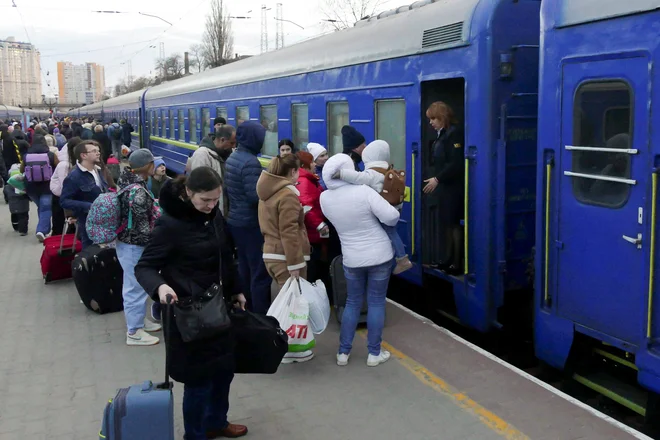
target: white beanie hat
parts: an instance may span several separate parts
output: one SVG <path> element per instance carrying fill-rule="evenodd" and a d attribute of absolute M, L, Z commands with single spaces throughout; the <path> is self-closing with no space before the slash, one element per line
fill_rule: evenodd
<path fill-rule="evenodd" d="M 311 154 L 312 154 L 314 160 L 316 160 L 319 156 L 328 151 L 323 146 L 317 143 L 310 143 L 308 144 L 307 145 L 307 151 Z"/>

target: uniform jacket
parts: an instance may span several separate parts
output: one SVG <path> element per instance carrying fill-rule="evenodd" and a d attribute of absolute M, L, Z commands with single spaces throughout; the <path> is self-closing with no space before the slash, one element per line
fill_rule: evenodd
<path fill-rule="evenodd" d="M 298 198 L 300 194 L 296 187 L 287 179 L 263 171 L 257 185 L 257 192 L 260 199 L 258 206 L 259 225 L 264 238 L 263 257 L 266 262 L 279 262 L 286 261 L 288 270 L 298 270 L 305 267 L 310 255 L 310 247 L 305 224 L 303 208 Z"/>
<path fill-rule="evenodd" d="M 370 187 L 363 185 L 352 185 L 341 180 L 331 178 L 338 170 L 354 169 L 354 163 L 348 154 L 336 154 L 326 162 L 323 172 L 328 189 L 321 194 L 320 201 L 322 210 L 327 219 L 334 225 L 340 238 L 344 265 L 351 268 L 375 266 L 392 260 L 394 256 L 390 239 L 381 225 L 394 226 L 399 222 L 399 212 Z"/>
<path fill-rule="evenodd" d="M 139 246 L 146 246 L 149 241 L 153 222 L 152 220 L 154 199 L 147 187 L 146 181 L 140 176 L 132 172 L 127 166 L 119 177 L 118 186 L 120 190 L 130 185 L 137 184 L 144 188 L 135 192 L 132 202 L 132 207 L 129 206 L 130 190 L 120 195 L 121 215 L 122 221 L 129 218 L 129 210 L 132 211 L 132 228 L 126 228 L 118 234 L 118 240 L 124 243 Z"/>
<path fill-rule="evenodd" d="M 440 204 L 438 221 L 443 225 L 458 225 L 464 215 L 464 136 L 463 129 L 458 126 L 452 126 L 447 130 L 443 130 L 432 144 L 432 155 L 434 175 L 438 181 L 438 185 L 433 194 Z"/>
<path fill-rule="evenodd" d="M 320 230 L 327 226 L 320 205 L 320 196 L 323 190 L 320 185 L 319 181 L 319 177 L 304 168 L 300 168 L 298 183 L 296 187 L 299 192 L 299 199 L 305 213 L 304 218 L 306 228 L 309 242 L 315 244 L 319 243 L 323 240 L 320 235 Z"/>
<path fill-rule="evenodd" d="M 237 135 L 238 149 L 230 155 L 226 163 L 226 176 L 225 180 L 229 203 L 229 213 L 227 221 L 231 226 L 240 227 L 255 227 L 259 226 L 258 211 L 259 197 L 256 190 L 257 183 L 262 171 L 262 167 L 257 157 L 262 148 L 265 137 L 265 129 L 261 124 L 251 121 L 246 121 L 237 128 Z"/>
<path fill-rule="evenodd" d="M 218 154 L 212 141 L 208 146 L 207 141 L 209 137 L 205 137 L 199 148 L 195 151 L 190 159 L 190 170 L 203 166 L 211 167 L 219 174 L 224 181 L 226 174 L 226 164 L 225 159 Z M 221 195 L 219 205 L 222 210 L 224 216 L 228 215 L 228 199 L 223 192 Z"/>
<path fill-rule="evenodd" d="M 121 126 L 122 134 L 121 138 L 123 145 L 130 146 L 132 141 L 131 133 L 133 132 L 134 128 L 130 123 L 127 122 Z"/>
<path fill-rule="evenodd" d="M 221 278 L 225 298 L 241 292 L 234 268 L 233 244 L 230 236 L 226 232 L 226 223 L 217 209 L 210 214 L 201 213 L 188 201 L 181 200 L 181 195 L 185 194 L 185 188 L 171 179 L 162 188 L 160 202 L 164 212 L 162 217 L 158 219 L 151 238 L 135 268 L 135 274 L 139 283 L 154 300 L 158 301 L 158 288 L 164 284 L 170 285 L 179 298 L 202 294 Z M 169 358 L 170 373 L 173 379 L 185 383 L 203 383 L 221 370 L 234 371 L 233 348 L 233 336 L 224 334 L 216 338 L 184 343 L 176 326 L 173 322 L 170 327 Z"/>

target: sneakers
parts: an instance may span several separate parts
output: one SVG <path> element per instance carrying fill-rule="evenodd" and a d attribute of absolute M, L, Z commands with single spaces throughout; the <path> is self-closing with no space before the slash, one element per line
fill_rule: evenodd
<path fill-rule="evenodd" d="M 367 364 L 367 366 L 371 367 L 375 367 L 385 362 L 390 359 L 391 356 L 390 352 L 389 352 L 385 350 L 381 350 L 380 354 L 376 356 L 371 354 L 368 355 Z"/>
<path fill-rule="evenodd" d="M 37 232 L 36 235 L 37 238 L 40 243 L 43 243 L 46 237 L 45 236 L 42 232 Z"/>
<path fill-rule="evenodd" d="M 26 232 L 20 232 L 19 235 L 22 236 L 26 236 L 29 234 Z"/>
<path fill-rule="evenodd" d="M 151 316 L 154 321 L 158 323 L 160 323 L 162 317 L 161 310 L 161 304 L 156 302 L 153 302 L 151 306 Z"/>
<path fill-rule="evenodd" d="M 155 345 L 159 343 L 159 338 L 148 334 L 143 329 L 139 329 L 132 335 L 127 333 L 127 337 L 126 341 L 127 345 L 132 346 L 146 346 Z"/>
<path fill-rule="evenodd" d="M 412 262 L 409 259 L 407 255 L 406 256 L 396 259 L 396 265 L 392 272 L 395 275 L 399 274 L 412 268 L 413 266 Z"/>
<path fill-rule="evenodd" d="M 340 366 L 346 366 L 348 363 L 350 356 L 350 354 L 337 354 L 336 359 L 337 357 L 337 365 Z"/>
<path fill-rule="evenodd" d="M 161 324 L 153 322 L 145 318 L 144 323 L 144 331 L 149 332 L 156 332 L 161 330 L 162 328 Z"/>
<path fill-rule="evenodd" d="M 300 363 L 305 362 L 310 360 L 314 357 L 314 353 L 310 350 L 302 352 L 287 352 L 281 362 L 283 364 Z"/>

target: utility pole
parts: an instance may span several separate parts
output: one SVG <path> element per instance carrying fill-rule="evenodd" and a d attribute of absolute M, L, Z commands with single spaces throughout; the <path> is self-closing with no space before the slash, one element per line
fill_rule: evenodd
<path fill-rule="evenodd" d="M 261 53 L 268 52 L 268 40 L 267 19 L 267 13 L 268 9 L 264 3 L 261 8 Z"/>
<path fill-rule="evenodd" d="M 283 7 L 282 3 L 277 3 L 276 8 L 276 49 L 280 49 L 284 47 L 283 18 Z"/>
<path fill-rule="evenodd" d="M 165 47 L 164 42 L 160 42 L 159 47 L 162 72 L 162 79 L 165 80 L 166 73 L 165 62 Z"/>

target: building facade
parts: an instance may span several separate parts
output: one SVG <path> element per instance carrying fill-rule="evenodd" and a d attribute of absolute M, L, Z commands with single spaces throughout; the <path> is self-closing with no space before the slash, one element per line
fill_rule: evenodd
<path fill-rule="evenodd" d="M 30 43 L 16 42 L 14 37 L 9 37 L 5 40 L 0 40 L 0 103 L 15 106 L 29 106 L 33 104 L 42 102 L 42 91 L 40 57 L 39 51 Z"/>
<path fill-rule="evenodd" d="M 73 63 L 60 61 L 57 66 L 58 76 L 59 100 L 61 104 L 90 104 L 101 100 L 105 91 L 105 78 L 104 67 L 95 63 L 87 63 L 80 65 L 74 65 Z"/>

